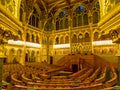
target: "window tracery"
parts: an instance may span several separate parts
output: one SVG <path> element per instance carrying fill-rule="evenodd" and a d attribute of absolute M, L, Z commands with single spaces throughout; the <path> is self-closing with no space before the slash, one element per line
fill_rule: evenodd
<path fill-rule="evenodd" d="M 57 17 L 56 18 L 56 30 L 63 29 L 69 28 L 68 27 L 68 16 L 66 11 L 61 11 Z"/>

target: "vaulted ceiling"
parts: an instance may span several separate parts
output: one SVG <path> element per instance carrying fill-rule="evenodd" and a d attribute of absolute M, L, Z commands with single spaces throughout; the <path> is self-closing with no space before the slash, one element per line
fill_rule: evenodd
<path fill-rule="evenodd" d="M 79 4 L 80 5 L 85 5 L 90 7 L 90 6 L 94 4 L 97 0 L 36 0 L 36 2 L 38 5 L 41 11 L 45 11 L 45 13 L 49 15 L 51 12 L 53 14 L 59 10 L 59 9 L 66 10 L 73 8 L 74 6 Z"/>

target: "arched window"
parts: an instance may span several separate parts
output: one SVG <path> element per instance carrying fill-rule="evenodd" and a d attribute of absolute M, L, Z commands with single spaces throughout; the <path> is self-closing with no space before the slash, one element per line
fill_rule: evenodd
<path fill-rule="evenodd" d="M 56 30 L 59 30 L 59 21 L 56 21 Z"/>
<path fill-rule="evenodd" d="M 93 24 L 98 23 L 98 12 L 94 12 L 93 15 Z"/>
<path fill-rule="evenodd" d="M 98 1 L 96 4 L 96 8 L 100 8 L 100 3 Z M 112 0 L 112 1 L 113 1 L 114 0 Z"/>
<path fill-rule="evenodd" d="M 56 30 L 68 28 L 68 18 L 66 12 L 67 11 L 63 11 L 61 12 L 60 12 L 58 16 L 56 18 Z"/>
<path fill-rule="evenodd" d="M 36 21 L 36 25 L 34 26 L 38 27 L 39 25 L 39 20 L 37 16 Z"/>
<path fill-rule="evenodd" d="M 39 27 L 39 23 L 40 19 L 39 18 L 39 14 L 36 9 L 35 7 L 34 10 L 32 14 L 29 19 L 29 24 L 38 28 Z"/>
<path fill-rule="evenodd" d="M 78 26 L 82 26 L 82 16 L 80 14 L 78 17 Z"/>
<path fill-rule="evenodd" d="M 73 23 L 72 21 L 73 27 L 75 27 L 84 25 L 88 25 L 88 17 L 87 10 L 84 6 L 80 6 L 76 8 L 73 13 L 73 21 L 72 19 Z"/>
<path fill-rule="evenodd" d="M 84 25 L 88 25 L 88 16 L 89 15 L 85 14 L 84 13 L 83 20 Z"/>
<path fill-rule="evenodd" d="M 63 20 L 61 20 L 60 23 L 60 29 L 63 29 Z"/>
<path fill-rule="evenodd" d="M 67 12 L 63 11 L 59 13 L 59 17 L 64 17 L 64 16 L 66 13 Z"/>
<path fill-rule="evenodd" d="M 32 19 L 32 25 L 35 26 L 35 16 L 33 14 Z"/>
<path fill-rule="evenodd" d="M 80 12 L 84 10 L 84 7 L 82 6 L 80 6 L 76 8 L 76 13 L 82 13 Z"/>
<path fill-rule="evenodd" d="M 53 29 L 53 25 L 52 20 L 50 20 L 49 25 L 49 31 L 52 31 Z"/>
<path fill-rule="evenodd" d="M 77 25 L 77 20 L 75 16 L 73 18 L 73 27 L 76 27 Z"/>
<path fill-rule="evenodd" d="M 100 16 L 100 6 L 98 1 L 94 6 L 93 11 L 93 24 L 95 24 L 99 22 Z"/>
<path fill-rule="evenodd" d="M 65 28 L 68 28 L 68 20 L 67 17 L 64 21 Z"/>

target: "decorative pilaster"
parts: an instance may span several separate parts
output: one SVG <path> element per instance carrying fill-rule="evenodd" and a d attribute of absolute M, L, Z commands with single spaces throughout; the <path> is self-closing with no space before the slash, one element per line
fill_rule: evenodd
<path fill-rule="evenodd" d="M 52 37 L 53 38 L 52 41 L 53 39 L 52 44 L 54 46 L 56 41 L 55 38 L 56 25 L 56 20 L 54 18 L 53 22 L 53 26 Z M 57 61 L 55 60 L 56 56 L 56 55 L 54 47 L 53 48 L 53 58 L 54 56 L 53 61 Z"/>
<path fill-rule="evenodd" d="M 92 14 L 90 10 L 89 10 L 88 14 L 88 18 L 90 29 L 91 42 L 91 53 L 94 53 L 92 42 L 93 42 L 93 31 L 92 24 L 93 26 L 92 21 L 93 21 L 92 18 Z"/>
<path fill-rule="evenodd" d="M 51 36 L 47 35 L 47 41 L 46 45 L 47 45 L 46 49 L 47 51 L 47 62 L 50 62 L 49 49 L 49 37 Z"/>
<path fill-rule="evenodd" d="M 69 37 L 70 49 L 70 54 L 72 54 L 72 44 L 71 35 L 72 37 L 71 32 L 72 21 L 71 17 L 72 18 L 71 14 L 69 14 L 68 19 L 68 23 L 69 23 L 68 27 L 69 33 Z"/>
<path fill-rule="evenodd" d="M 23 32 L 24 30 L 23 35 L 23 41 L 26 42 L 26 38 L 27 28 L 29 21 L 29 19 L 33 11 L 34 6 L 36 2 L 36 0 L 23 0 L 24 9 L 23 16 Z M 23 50 L 24 50 L 23 57 L 22 56 L 23 61 L 21 61 L 21 65 L 22 63 L 24 66 L 25 62 L 26 49 L 26 45 L 24 45 Z"/>

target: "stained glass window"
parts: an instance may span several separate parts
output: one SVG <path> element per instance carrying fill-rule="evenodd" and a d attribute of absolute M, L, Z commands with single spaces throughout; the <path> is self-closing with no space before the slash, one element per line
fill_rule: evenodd
<path fill-rule="evenodd" d="M 80 7 L 76 8 L 76 12 L 77 10 L 78 12 L 83 10 L 85 8 L 82 6 L 78 6 Z"/>
<path fill-rule="evenodd" d="M 80 14 L 78 17 L 78 26 L 82 26 L 82 16 Z"/>
<path fill-rule="evenodd" d="M 67 13 L 64 11 L 63 11 L 59 13 L 59 16 L 62 17 Z"/>

